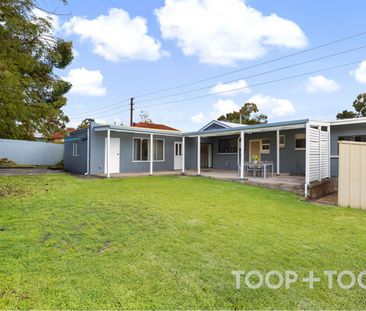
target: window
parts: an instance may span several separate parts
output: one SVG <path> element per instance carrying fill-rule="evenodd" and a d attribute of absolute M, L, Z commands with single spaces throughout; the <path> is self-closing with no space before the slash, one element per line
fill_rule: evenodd
<path fill-rule="evenodd" d="M 164 161 L 164 140 L 163 140 L 158 139 L 153 141 L 154 147 L 154 161 Z"/>
<path fill-rule="evenodd" d="M 306 146 L 306 142 L 305 133 L 296 133 L 295 136 L 295 150 L 305 150 Z"/>
<path fill-rule="evenodd" d="M 133 160 L 136 161 L 147 161 L 148 159 L 148 139 L 136 138 L 134 138 L 134 147 L 133 152 L 134 150 L 134 155 Z"/>
<path fill-rule="evenodd" d="M 279 139 L 280 137 L 280 140 L 279 147 L 282 148 L 286 147 L 285 146 L 285 135 L 280 135 Z"/>
<path fill-rule="evenodd" d="M 79 142 L 73 142 L 73 156 L 79 156 Z"/>
<path fill-rule="evenodd" d="M 133 161 L 147 161 L 151 158 L 149 154 L 150 152 L 149 148 L 150 144 L 150 140 L 145 138 L 134 138 L 133 141 Z M 153 142 L 154 161 L 164 161 L 164 140 L 160 139 L 154 139 Z"/>
<path fill-rule="evenodd" d="M 238 148 L 237 144 L 237 140 L 235 138 L 233 139 L 222 139 L 218 141 L 218 152 L 221 153 L 237 153 Z"/>
<path fill-rule="evenodd" d="M 175 155 L 177 156 L 181 156 L 182 154 L 182 144 L 180 143 L 176 143 L 175 146 Z"/>
<path fill-rule="evenodd" d="M 270 139 L 262 139 L 261 142 L 261 153 L 264 154 L 269 154 L 270 152 Z"/>

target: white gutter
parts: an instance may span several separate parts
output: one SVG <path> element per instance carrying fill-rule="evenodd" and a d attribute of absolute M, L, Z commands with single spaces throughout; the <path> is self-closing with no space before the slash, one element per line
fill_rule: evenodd
<path fill-rule="evenodd" d="M 329 123 L 333 126 L 342 125 L 357 124 L 362 123 L 366 123 L 366 117 L 360 117 L 362 118 L 345 119 L 338 120 L 334 121 L 332 121 Z"/>

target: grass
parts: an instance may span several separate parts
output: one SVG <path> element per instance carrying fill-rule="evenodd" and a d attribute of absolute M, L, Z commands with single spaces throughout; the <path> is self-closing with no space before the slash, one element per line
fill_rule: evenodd
<path fill-rule="evenodd" d="M 325 280 L 315 284 L 313 290 L 300 281 L 287 289 L 272 290 L 265 287 L 255 290 L 244 287 L 236 291 L 232 270 L 258 270 L 263 272 L 293 270 L 303 277 L 312 269 L 316 275 L 322 275 L 324 270 L 350 270 L 357 273 L 365 269 L 366 247 L 366 215 L 365 211 L 315 205 L 303 201 L 296 195 L 284 192 L 222 181 L 195 177 L 144 177 L 124 179 L 83 179 L 61 174 L 53 175 L 0 177 L 0 309 L 7 309 L 251 309 L 362 309 L 366 304 L 366 294 L 358 286 L 346 291 L 335 286 L 333 290 L 327 289 Z"/>

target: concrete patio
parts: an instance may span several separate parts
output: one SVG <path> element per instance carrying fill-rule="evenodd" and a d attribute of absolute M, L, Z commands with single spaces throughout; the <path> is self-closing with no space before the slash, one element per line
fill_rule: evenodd
<path fill-rule="evenodd" d="M 243 180 L 240 179 L 237 171 L 231 170 L 205 169 L 201 169 L 201 173 L 200 175 L 205 177 L 236 182 L 244 183 L 254 185 L 275 189 L 279 189 L 296 193 L 302 195 L 304 194 L 304 190 L 305 176 L 291 176 L 286 174 L 276 175 L 274 173 L 273 178 L 270 174 L 267 178 L 259 177 L 247 177 Z M 145 172 L 141 172 L 139 173 L 119 173 L 111 174 L 111 178 L 123 178 L 143 176 L 149 176 L 149 173 Z M 173 170 L 169 171 L 154 171 L 154 176 L 177 176 L 182 175 L 181 170 Z M 185 173 L 186 176 L 197 176 L 197 170 L 187 170 Z M 102 177 L 106 177 L 106 174 L 100 174 L 96 176 Z"/>

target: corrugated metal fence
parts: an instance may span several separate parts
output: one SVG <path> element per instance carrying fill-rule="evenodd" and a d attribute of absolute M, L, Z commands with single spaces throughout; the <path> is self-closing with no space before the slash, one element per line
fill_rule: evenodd
<path fill-rule="evenodd" d="M 366 143 L 345 141 L 341 141 L 339 144 L 339 170 L 338 193 L 338 203 L 340 206 L 366 209 Z"/>
<path fill-rule="evenodd" d="M 58 163 L 63 160 L 64 146 L 63 144 L 57 144 L 51 143 L 30 141 L 18 140 L 4 139 L 0 139 L 0 158 L 6 158 L 13 161 L 18 164 L 35 165 L 53 165 Z"/>

